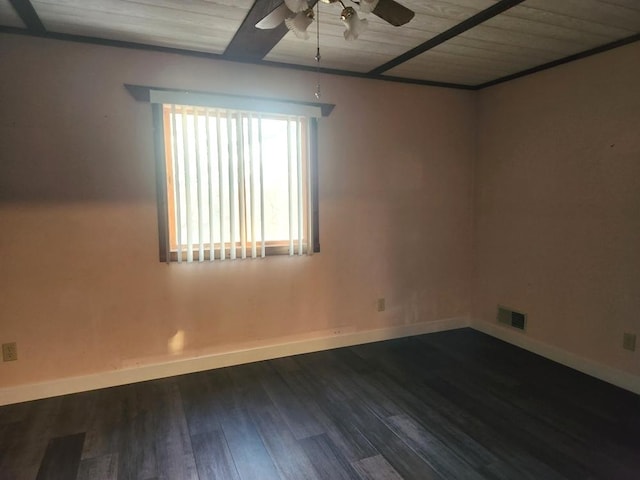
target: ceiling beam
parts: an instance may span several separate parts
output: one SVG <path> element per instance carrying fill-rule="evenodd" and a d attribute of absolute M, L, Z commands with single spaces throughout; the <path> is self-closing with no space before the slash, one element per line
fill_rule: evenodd
<path fill-rule="evenodd" d="M 469 85 L 384 75 L 375 75 L 363 72 L 358 72 L 321 67 L 318 71 L 317 67 L 312 66 L 288 64 L 278 62 L 261 60 L 243 60 L 239 59 L 233 60 L 242 63 L 294 70 L 305 71 L 342 76 L 399 83 L 467 90 L 480 90 L 501 83 L 526 76 L 534 73 L 600 53 L 635 42 L 640 42 L 640 33 L 622 39 L 528 69 L 480 84 L 474 85 Z M 112 47 L 169 53 L 216 60 L 226 59 L 219 54 L 133 42 L 106 39 L 102 38 L 52 32 L 35 32 L 21 28 L 0 26 L 0 33 L 37 37 L 48 39 Z"/>
<path fill-rule="evenodd" d="M 17 14 L 18 14 L 27 28 L 31 31 L 41 33 L 45 32 L 46 30 L 43 24 L 30 1 L 31 0 L 9 0 Z"/>
<path fill-rule="evenodd" d="M 380 66 L 368 72 L 373 75 L 379 75 L 419 55 L 484 22 L 523 2 L 525 0 L 503 0 L 469 18 L 446 31 L 441 33 L 399 56 Z"/>
<path fill-rule="evenodd" d="M 264 58 L 283 37 L 287 34 L 288 30 L 284 22 L 277 27 L 273 29 L 262 30 L 255 27 L 257 23 L 283 3 L 282 0 L 256 0 L 226 49 L 223 56 L 232 60 L 260 60 Z M 308 2 L 311 9 L 317 2 L 317 0 L 313 0 Z"/>
<path fill-rule="evenodd" d="M 0 25 L 0 33 L 28 36 L 56 40 L 104 46 L 184 55 L 199 58 L 204 58 L 216 60 L 225 60 L 254 65 L 335 75 L 391 82 L 467 90 L 475 90 L 474 86 L 453 83 L 380 75 L 371 75 L 365 72 L 359 72 L 321 67 L 291 64 L 257 59 L 228 58 L 220 54 L 170 47 L 125 41 L 47 31 L 43 32 L 35 32 L 24 28 L 8 27 Z"/>

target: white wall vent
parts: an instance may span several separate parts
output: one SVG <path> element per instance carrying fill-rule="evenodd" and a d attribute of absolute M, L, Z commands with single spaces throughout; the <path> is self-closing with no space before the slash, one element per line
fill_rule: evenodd
<path fill-rule="evenodd" d="M 527 314 L 519 312 L 509 308 L 498 305 L 497 318 L 498 323 L 504 324 L 524 331 L 526 328 Z"/>

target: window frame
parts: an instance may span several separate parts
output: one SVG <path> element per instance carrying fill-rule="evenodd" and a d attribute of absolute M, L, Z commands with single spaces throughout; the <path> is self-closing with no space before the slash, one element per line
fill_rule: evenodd
<path fill-rule="evenodd" d="M 172 94 L 189 96 L 189 104 L 205 103 L 197 106 L 216 106 L 209 102 L 223 103 L 222 107 L 233 108 L 233 104 L 253 105 L 252 111 L 263 113 L 286 113 L 289 107 L 297 110 L 318 111 L 318 116 L 307 115 L 308 129 L 307 137 L 309 157 L 309 191 L 308 198 L 309 204 L 307 221 L 312 224 L 312 238 L 308 239 L 312 250 L 306 254 L 320 253 L 319 227 L 318 162 L 318 118 L 329 115 L 334 108 L 333 104 L 281 100 L 257 97 L 247 97 L 170 89 L 124 84 L 128 91 L 136 100 L 151 103 L 156 177 L 156 185 L 159 247 L 159 261 L 166 263 L 176 262 L 177 252 L 171 251 L 169 225 L 169 205 L 167 187 L 166 149 L 163 104 L 154 99 L 154 93 L 161 98 L 172 98 Z M 267 250 L 266 255 L 279 255 L 288 252 L 288 246 L 272 245 Z M 199 260 L 197 251 L 193 251 L 195 261 Z M 210 260 L 206 252 L 204 260 Z M 214 253 L 220 249 L 214 248 Z"/>

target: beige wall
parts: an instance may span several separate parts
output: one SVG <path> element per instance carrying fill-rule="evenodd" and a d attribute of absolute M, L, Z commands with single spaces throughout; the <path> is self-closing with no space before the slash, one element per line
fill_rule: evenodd
<path fill-rule="evenodd" d="M 320 124 L 320 215 L 322 253 L 311 257 L 168 266 L 158 262 L 154 171 L 150 105 L 135 102 L 122 87 L 127 83 L 312 100 L 317 76 L 312 74 L 155 53 L 0 35 L 0 55 L 4 74 L 0 76 L 0 341 L 18 341 L 19 362 L 0 363 L 0 388 L 172 359 L 167 342 L 179 331 L 184 331 L 184 356 L 192 356 L 254 340 L 276 343 L 291 335 L 326 335 L 327 330 L 362 330 L 469 315 L 471 298 L 472 164 L 475 148 L 475 101 L 471 92 L 326 76 L 322 77 L 323 101 L 337 104 L 333 114 Z M 376 313 L 376 298 L 386 296 L 387 312 Z"/>
<path fill-rule="evenodd" d="M 478 153 L 475 183 L 475 236 L 474 315 L 483 321 L 494 322 L 496 305 L 501 304 L 529 313 L 527 336 L 581 356 L 640 376 L 640 357 L 621 348 L 623 331 L 640 332 L 640 61 L 640 43 L 627 46 L 482 91 L 479 95 Z"/>
<path fill-rule="evenodd" d="M 293 336 L 313 338 L 339 331 L 360 331 L 468 315 L 493 323 L 498 302 L 529 313 L 527 337 L 640 376 L 638 357 L 621 349 L 622 331 L 640 332 L 640 63 L 640 44 L 631 45 L 475 93 L 323 75 L 323 101 L 338 105 L 320 127 L 320 197 L 322 253 L 312 257 L 169 266 L 158 263 L 152 133 L 149 105 L 133 101 L 121 84 L 132 83 L 312 101 L 316 78 L 313 74 L 162 54 L 1 35 L 0 52 L 4 74 L 0 82 L 0 342 L 18 341 L 19 362 L 0 363 L 0 388 L 170 360 L 169 343 L 178 331 L 184 332 L 183 358 L 229 349 L 251 341 L 276 344 Z M 376 313 L 376 298 L 387 297 L 387 313 Z"/>

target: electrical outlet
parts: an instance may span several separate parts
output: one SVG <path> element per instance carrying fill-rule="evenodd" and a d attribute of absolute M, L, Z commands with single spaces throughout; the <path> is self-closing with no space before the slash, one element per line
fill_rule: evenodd
<path fill-rule="evenodd" d="M 379 312 L 381 312 L 385 311 L 386 306 L 385 305 L 385 298 L 379 298 L 377 301 L 377 311 Z"/>
<path fill-rule="evenodd" d="M 623 335 L 623 348 L 630 351 L 635 351 L 636 343 L 636 334 L 634 333 L 628 333 L 626 331 Z"/>
<path fill-rule="evenodd" d="M 4 362 L 13 361 L 17 361 L 17 345 L 15 341 L 14 342 L 2 344 L 2 353 Z"/>

